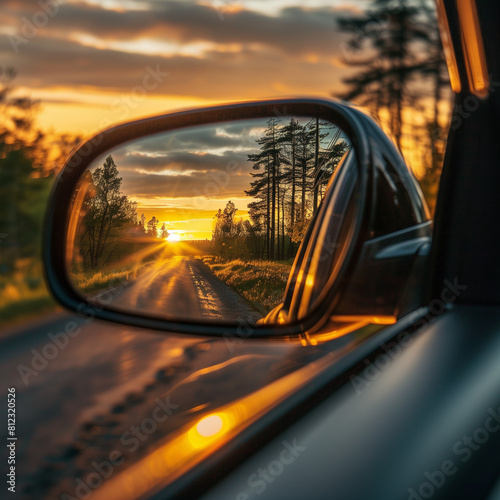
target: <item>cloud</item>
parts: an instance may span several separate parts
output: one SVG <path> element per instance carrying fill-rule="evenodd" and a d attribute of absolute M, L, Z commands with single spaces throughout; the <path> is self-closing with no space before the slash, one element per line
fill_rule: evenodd
<path fill-rule="evenodd" d="M 122 98 L 139 91 L 149 68 L 160 68 L 161 72 L 169 74 L 147 91 L 147 95 L 180 96 L 193 96 L 219 100 L 264 97 L 278 94 L 329 93 L 338 81 L 339 70 L 334 61 L 342 57 L 340 43 L 346 36 L 339 33 L 335 20 L 338 12 L 333 8 L 288 7 L 273 16 L 244 9 L 226 14 L 222 23 L 214 6 L 174 0 L 144 2 L 141 10 L 112 10 L 85 3 L 63 3 L 56 14 L 25 43 L 19 43 L 17 53 L 12 49 L 13 31 L 21 37 L 27 20 L 31 20 L 39 7 L 38 3 L 26 0 L 8 1 L 3 7 L 10 33 L 0 37 L 0 56 L 4 64 L 17 67 L 19 84 L 35 88 L 78 88 L 123 93 Z M 158 46 L 158 54 L 141 52 L 144 46 Z M 206 44 L 202 49 L 185 50 L 196 43 Z M 85 40 L 92 38 L 99 46 L 90 46 Z M 126 47 L 116 46 L 119 41 L 126 43 Z M 169 51 L 164 50 L 165 44 L 171 46 Z M 121 106 L 117 99 L 115 108 Z"/>
<path fill-rule="evenodd" d="M 166 155 L 172 152 L 209 152 L 215 150 L 237 149 L 241 150 L 259 147 L 255 141 L 256 137 L 256 131 L 261 131 L 265 126 L 265 120 L 243 120 L 227 123 L 223 123 L 212 125 L 206 125 L 178 130 L 173 133 L 162 133 L 131 143 L 126 150 L 130 152 L 141 152 L 147 154 Z"/>
<path fill-rule="evenodd" d="M 324 97 L 343 90 L 341 79 L 354 73 L 352 68 L 338 68 L 338 61 L 342 58 L 341 44 L 344 36 L 338 32 L 335 20 L 343 11 L 329 6 L 277 8 L 290 3 L 286 0 L 269 0 L 259 9 L 254 1 L 241 4 L 241 8 L 225 11 L 222 21 L 216 8 L 217 2 L 185 0 L 179 1 L 89 1 L 67 0 L 61 4 L 58 13 L 14 52 L 11 41 L 14 34 L 22 35 L 26 20 L 31 20 L 40 9 L 40 4 L 31 0 L 4 0 L 1 9 L 4 22 L 0 29 L 0 58 L 3 66 L 12 66 L 19 72 L 15 84 L 42 101 L 40 120 L 60 131 L 96 130 L 135 117 L 204 104 L 281 97 L 311 96 Z M 152 80 L 151 71 L 156 72 L 159 79 Z M 82 103 L 89 108 L 80 110 Z M 73 94 L 77 103 L 71 104 Z"/>
<path fill-rule="evenodd" d="M 105 157 L 111 154 L 121 173 L 140 172 L 145 176 L 150 175 L 160 175 L 169 176 L 197 172 L 201 173 L 216 172 L 229 172 L 233 174 L 249 173 L 251 169 L 247 154 L 256 153 L 260 147 L 256 141 L 262 134 L 265 123 L 264 119 L 229 122 L 225 122 L 194 127 L 156 134 L 150 137 L 138 139 L 108 152 L 95 162 L 96 166 L 102 164 Z"/>
<path fill-rule="evenodd" d="M 211 199 L 216 198 L 220 199 L 245 196 L 244 190 L 249 188 L 252 179 L 249 174 L 231 175 L 224 172 L 199 172 L 174 175 L 167 175 L 153 174 L 147 175 L 136 172 L 128 172 L 123 174 L 122 190 L 128 196 L 132 198 L 204 198 Z"/>
<path fill-rule="evenodd" d="M 338 69 L 329 61 L 319 61 L 315 63 L 286 62 L 277 53 L 248 49 L 237 53 L 209 52 L 202 58 L 175 55 L 166 57 L 126 53 L 113 50 L 100 50 L 73 42 L 40 36 L 22 48 L 22 58 L 13 52 L 7 37 L 0 38 L 0 55 L 6 66 L 14 66 L 18 71 L 18 84 L 35 88 L 80 88 L 82 92 L 97 91 L 106 91 L 120 94 L 111 100 L 112 110 L 117 113 L 131 101 L 136 103 L 148 96 L 160 95 L 167 96 L 190 96 L 220 100 L 249 99 L 280 94 L 327 94 L 334 87 L 339 75 Z M 147 76 L 151 69 L 159 74 L 156 84 Z"/>
<path fill-rule="evenodd" d="M 103 41 L 127 41 L 145 39 L 153 39 L 181 44 L 201 42 L 211 42 L 224 45 L 239 44 L 245 46 L 256 44 L 273 48 L 294 56 L 312 53 L 329 55 L 341 39 L 336 22 L 339 11 L 333 7 L 308 8 L 295 6 L 283 8 L 278 15 L 271 15 L 242 8 L 226 11 L 222 22 L 216 4 L 201 4 L 187 0 L 168 0 L 156 1 L 152 0 L 143 4 L 140 9 L 106 9 L 98 5 L 83 3 L 65 3 L 60 6 L 57 13 L 44 27 L 43 34 L 57 34 L 66 38 L 70 34 L 78 33 L 95 37 Z M 39 4 L 26 0 L 16 2 L 8 2 L 4 8 L 11 16 L 27 14 L 28 20 L 35 10 L 34 5 L 40 10 Z M 23 26 L 21 21 L 17 27 Z"/>
<path fill-rule="evenodd" d="M 161 156 L 150 156 L 139 153 L 130 154 L 121 159 L 115 158 L 116 162 L 124 172 L 124 166 L 127 171 L 139 171 L 144 172 L 144 175 L 159 174 L 168 171 L 168 174 L 162 175 L 171 175 L 176 172 L 204 172 L 227 171 L 228 165 L 234 165 L 238 166 L 241 172 L 243 166 L 247 166 L 247 153 L 227 152 L 221 155 L 206 153 L 199 154 L 186 152 L 176 152 Z M 250 167 L 245 169 L 250 171 Z"/>

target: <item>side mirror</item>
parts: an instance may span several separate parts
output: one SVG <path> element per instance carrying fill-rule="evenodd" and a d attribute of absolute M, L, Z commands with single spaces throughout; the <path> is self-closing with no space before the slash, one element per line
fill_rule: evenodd
<path fill-rule="evenodd" d="M 424 203 L 414 179 L 378 126 L 360 111 L 340 103 L 315 100 L 284 100 L 218 107 L 154 117 L 108 129 L 81 146 L 67 161 L 55 185 L 47 215 L 44 250 L 47 280 L 54 295 L 65 307 L 104 319 L 142 327 L 197 334 L 266 337 L 298 336 L 316 331 L 336 314 L 345 317 L 386 315 L 393 318 L 401 309 L 401 287 L 409 286 L 420 249 L 431 236 Z M 386 275 L 392 265 L 399 274 L 393 281 Z"/>

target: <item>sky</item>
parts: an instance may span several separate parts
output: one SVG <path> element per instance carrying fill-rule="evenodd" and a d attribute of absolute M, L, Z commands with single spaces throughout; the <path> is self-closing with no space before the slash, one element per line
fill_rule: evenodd
<path fill-rule="evenodd" d="M 15 67 L 17 92 L 40 100 L 41 105 L 38 122 L 43 129 L 86 136 L 114 124 L 149 115 L 224 102 L 299 95 L 328 97 L 342 90 L 342 79 L 350 73 L 343 60 L 346 36 L 338 32 L 336 20 L 340 16 L 357 12 L 366 2 L 359 0 L 181 0 L 2 0 L 0 7 L 0 59 L 2 65 Z"/>
<path fill-rule="evenodd" d="M 17 95 L 32 97 L 40 102 L 36 125 L 50 135 L 66 133 L 85 139 L 111 126 L 134 119 L 185 109 L 223 103 L 281 97 L 335 97 L 345 91 L 343 80 L 357 71 L 345 63 L 352 57 L 347 44 L 350 36 L 339 31 L 337 19 L 362 13 L 374 0 L 35 0 L 0 0 L 0 66 L 14 68 L 18 75 L 15 81 Z M 418 148 L 413 148 L 414 158 L 408 158 L 415 172 L 419 169 L 420 153 Z"/>

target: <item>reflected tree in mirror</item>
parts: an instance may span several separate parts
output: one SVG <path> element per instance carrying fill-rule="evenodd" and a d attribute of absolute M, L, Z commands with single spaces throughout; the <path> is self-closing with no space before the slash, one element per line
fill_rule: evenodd
<path fill-rule="evenodd" d="M 102 166 L 97 168 L 92 173 L 86 172 L 89 186 L 83 208 L 85 213 L 79 233 L 79 239 L 80 255 L 84 269 L 100 269 L 117 259 L 124 250 L 121 244 L 127 233 L 140 231 L 142 227 L 138 222 L 137 213 L 137 204 L 129 200 L 121 191 L 122 178 L 119 177 L 119 173 L 113 158 L 110 154 Z"/>

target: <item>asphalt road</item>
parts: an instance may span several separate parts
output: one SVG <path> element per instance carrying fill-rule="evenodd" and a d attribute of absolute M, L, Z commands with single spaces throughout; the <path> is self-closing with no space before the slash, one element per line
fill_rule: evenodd
<path fill-rule="evenodd" d="M 181 426 L 197 418 L 199 414 L 250 393 L 302 365 L 317 351 L 281 341 L 258 341 L 250 339 L 210 339 L 156 333 L 102 322 L 62 312 L 13 331 L 0 334 L 0 396 L 2 411 L 6 418 L 7 388 L 16 388 L 16 446 L 17 498 L 29 499 L 60 498 L 64 492 L 75 498 L 76 479 L 83 477 L 93 470 L 91 464 L 107 458 L 111 450 L 123 448 L 122 439 L 125 432 L 138 425 L 154 410 L 158 400 L 169 401 L 177 407 L 170 417 L 128 456 L 123 468 L 139 459 L 155 447 L 155 442 Z M 0 426 L 0 438 L 5 453 L 6 421 Z M 185 273 L 195 269 L 188 260 L 181 262 Z"/>
<path fill-rule="evenodd" d="M 160 258 L 151 264 L 149 268 L 135 280 L 128 283 L 127 287 L 113 297 L 113 307 L 127 311 L 146 312 L 177 320 L 222 320 L 231 321 L 259 319 L 262 315 L 250 307 L 246 301 L 213 274 L 207 266 L 200 260 L 188 255 L 176 255 L 165 258 Z"/>

